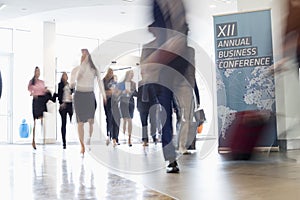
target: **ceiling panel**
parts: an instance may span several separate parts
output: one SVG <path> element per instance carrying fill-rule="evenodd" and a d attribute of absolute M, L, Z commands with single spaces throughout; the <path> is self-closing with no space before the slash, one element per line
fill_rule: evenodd
<path fill-rule="evenodd" d="M 7 6 L 0 11 L 0 21 L 18 17 L 32 14 L 42 12 L 59 9 L 77 7 L 86 7 L 104 5 L 148 5 L 152 2 L 148 0 L 21 0 L 23 1 L 17 0 L 0 0 L 0 4 L 4 4 Z"/>

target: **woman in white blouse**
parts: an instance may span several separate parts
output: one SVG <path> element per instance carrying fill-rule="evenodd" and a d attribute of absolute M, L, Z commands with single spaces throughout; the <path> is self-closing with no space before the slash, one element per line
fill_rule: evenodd
<path fill-rule="evenodd" d="M 74 99 L 74 106 L 78 127 L 79 140 L 81 145 L 81 153 L 83 156 L 85 152 L 84 137 L 84 123 L 87 122 L 89 123 L 89 138 L 88 143 L 89 145 L 93 131 L 94 117 L 97 104 L 96 101 L 94 91 L 94 81 L 96 77 L 98 84 L 101 93 L 103 97 L 104 102 L 106 102 L 106 97 L 104 89 L 103 84 L 100 78 L 100 75 L 91 58 L 90 52 L 86 49 L 82 49 L 81 52 L 82 53 L 81 62 L 80 66 L 73 69 L 71 75 L 71 87 L 75 88 Z"/>

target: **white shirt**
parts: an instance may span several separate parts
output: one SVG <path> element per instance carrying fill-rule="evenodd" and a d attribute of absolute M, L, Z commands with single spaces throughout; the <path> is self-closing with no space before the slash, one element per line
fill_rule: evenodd
<path fill-rule="evenodd" d="M 63 97 L 62 101 L 65 103 L 71 103 L 72 101 L 72 94 L 69 84 L 66 84 L 63 89 Z"/>
<path fill-rule="evenodd" d="M 100 76 L 98 72 L 92 68 L 90 66 L 87 62 L 82 62 L 82 64 L 76 67 L 72 70 L 71 75 L 70 84 L 71 88 L 75 88 L 76 91 L 85 92 L 89 92 L 94 91 L 94 83 L 96 77 L 98 84 L 101 93 L 104 99 L 106 98 L 103 83 L 100 78 Z"/>

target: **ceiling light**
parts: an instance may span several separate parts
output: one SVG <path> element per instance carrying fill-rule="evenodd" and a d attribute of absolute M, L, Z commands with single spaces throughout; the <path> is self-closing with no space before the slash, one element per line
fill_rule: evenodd
<path fill-rule="evenodd" d="M 216 5 L 214 4 L 212 4 L 208 7 L 212 8 L 216 8 Z"/>
<path fill-rule="evenodd" d="M 7 5 L 3 3 L 1 3 L 0 6 L 0 10 L 4 9 Z"/>

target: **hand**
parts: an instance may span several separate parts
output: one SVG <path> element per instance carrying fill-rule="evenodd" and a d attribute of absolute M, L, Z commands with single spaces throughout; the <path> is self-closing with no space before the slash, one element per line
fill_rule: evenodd
<path fill-rule="evenodd" d="M 62 110 L 66 108 L 66 104 L 64 103 L 63 102 L 60 106 L 59 110 Z"/>

